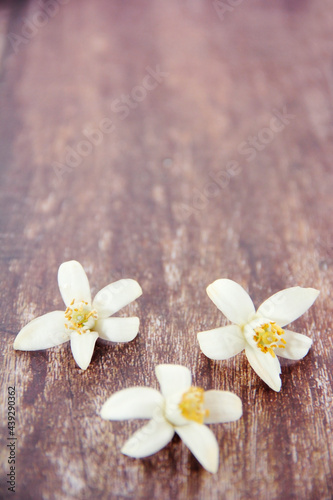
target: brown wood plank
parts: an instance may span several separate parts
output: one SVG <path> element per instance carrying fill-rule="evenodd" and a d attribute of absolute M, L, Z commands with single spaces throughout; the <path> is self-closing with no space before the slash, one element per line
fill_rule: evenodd
<path fill-rule="evenodd" d="M 11 18 L 16 19 L 17 9 L 22 2 L 18 2 L 18 6 L 14 6 L 9 2 L 4 1 L 0 3 L 0 68 L 1 72 L 3 71 L 2 64 L 5 50 L 8 43 L 8 35 L 10 32 L 10 24 Z"/>
<path fill-rule="evenodd" d="M 0 135 L 1 195 L 1 258 L 0 262 L 2 371 L 1 440 L 1 495 L 7 499 L 7 387 L 15 384 L 17 407 L 17 499 L 191 498 L 202 499 L 330 499 L 332 495 L 332 284 L 333 270 L 332 199 L 333 76 L 332 9 L 329 1 L 240 2 L 224 14 L 215 2 L 150 0 L 131 2 L 71 0 L 62 5 L 53 0 L 54 11 L 44 14 L 40 2 L 20 3 L 9 30 L 24 39 L 15 48 L 9 43 L 4 54 Z M 121 445 L 141 422 L 105 422 L 97 415 L 110 393 L 134 385 L 157 386 L 153 368 L 160 362 L 181 363 L 190 368 L 198 386 L 231 390 L 242 398 L 245 413 L 239 422 L 212 426 L 220 445 L 220 469 L 214 477 L 203 469 L 177 438 L 158 454 L 140 461 L 120 455 Z M 243 354 L 224 362 L 213 362 L 200 353 L 195 333 L 224 324 L 224 318 L 206 296 L 205 287 L 222 276 L 236 280 L 249 291 L 256 305 L 278 290 L 296 285 L 319 288 L 322 294 L 310 311 L 291 326 L 315 340 L 311 351 L 301 362 L 282 362 L 282 391 L 275 394 L 256 376 Z M 15 352 L 12 346 L 16 333 L 32 318 L 63 307 L 56 280 L 58 265 L 69 259 L 79 260 L 86 269 L 94 292 L 121 277 L 137 278 L 143 289 L 143 296 L 120 313 L 140 316 L 140 334 L 132 343 L 112 345 L 99 341 L 88 371 L 80 372 L 67 345 L 41 352 Z M 90 154 L 77 156 L 64 176 L 56 175 L 55 164 L 64 164 L 70 147 L 79 151 L 87 129 L 97 130 L 105 119 L 113 120 L 114 130 L 95 137 Z M 145 97 L 139 88 L 157 66 L 163 74 Z M 280 113 L 285 117 L 280 132 L 272 131 L 273 117 Z M 230 162 L 238 162 L 237 175 L 225 176 Z M 131 94 L 129 105 L 119 102 Z"/>

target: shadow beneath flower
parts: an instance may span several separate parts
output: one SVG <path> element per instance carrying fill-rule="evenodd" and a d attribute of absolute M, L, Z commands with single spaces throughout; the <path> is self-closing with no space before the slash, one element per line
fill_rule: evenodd
<path fill-rule="evenodd" d="M 150 484 L 154 490 L 149 492 L 150 498 L 157 498 L 159 495 L 159 491 L 170 491 L 170 498 L 195 498 L 200 487 L 201 479 L 207 473 L 188 449 L 182 443 L 181 439 L 175 434 L 171 442 L 156 454 L 141 460 L 143 468 L 144 481 L 146 486 Z M 153 486 L 150 478 L 154 475 L 159 477 L 158 485 Z"/>

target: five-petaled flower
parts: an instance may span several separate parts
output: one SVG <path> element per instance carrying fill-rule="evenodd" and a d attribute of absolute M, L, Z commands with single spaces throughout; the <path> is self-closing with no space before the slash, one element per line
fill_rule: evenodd
<path fill-rule="evenodd" d="M 249 363 L 262 380 L 275 391 L 280 391 L 281 385 L 280 375 L 281 371 L 280 364 L 276 355 L 294 360 L 299 360 L 307 354 L 313 341 L 308 337 L 282 328 L 304 314 L 317 298 L 319 291 L 312 288 L 293 287 L 280 291 L 262 303 L 257 312 L 249 295 L 240 285 L 230 279 L 219 279 L 207 287 L 207 294 L 214 303 L 230 321 L 235 324 L 198 333 L 198 340 L 202 351 L 207 357 L 217 360 L 225 360 L 239 353 L 244 349 Z"/>
<path fill-rule="evenodd" d="M 242 404 L 240 398 L 231 392 L 216 390 L 205 391 L 198 387 L 191 386 L 191 373 L 185 366 L 161 364 L 156 367 L 155 372 L 161 388 L 161 392 L 149 387 L 131 387 L 115 393 L 104 404 L 101 411 L 101 417 L 107 420 L 146 419 L 151 419 L 149 423 L 140 429 L 126 442 L 121 450 L 123 454 L 136 458 L 141 458 L 149 456 L 157 452 L 169 443 L 176 432 L 205 469 L 212 473 L 218 471 L 219 449 L 214 433 L 204 424 L 236 421 L 242 416 Z"/>
<path fill-rule="evenodd" d="M 85 370 L 90 363 L 94 349 L 95 343 L 98 337 L 113 342 L 127 342 L 132 340 L 136 337 L 139 327 L 139 318 L 135 317 L 123 318 L 113 318 L 109 317 L 140 296 L 142 292 L 140 285 L 133 279 L 122 279 L 107 286 L 99 291 L 92 302 L 89 282 L 86 274 L 80 263 L 76 261 L 69 261 L 60 265 L 58 273 L 58 281 L 60 292 L 67 308 L 65 312 L 61 311 L 54 311 L 39 317 L 28 323 L 19 333 L 14 342 L 14 349 L 31 351 L 50 348 L 70 340 L 73 357 L 81 369 Z"/>

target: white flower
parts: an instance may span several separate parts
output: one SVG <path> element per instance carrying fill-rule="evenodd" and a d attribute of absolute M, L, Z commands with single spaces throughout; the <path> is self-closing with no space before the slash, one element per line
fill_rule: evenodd
<path fill-rule="evenodd" d="M 78 261 L 69 261 L 60 265 L 58 273 L 58 283 L 61 295 L 67 307 L 66 311 L 54 311 L 37 318 L 28 323 L 18 334 L 14 342 L 14 349 L 31 351 L 50 348 L 70 340 L 73 357 L 81 369 L 86 370 L 91 360 L 95 344 L 98 337 L 113 342 L 127 342 L 132 340 L 136 337 L 139 327 L 139 318 L 135 317 L 123 318 L 108 318 L 113 314 L 137 298 L 142 294 L 142 289 L 136 281 L 131 279 L 122 279 L 107 286 L 99 291 L 92 302 L 89 283 L 85 271 Z"/>
<path fill-rule="evenodd" d="M 224 360 L 236 355 L 244 349 L 249 363 L 262 380 L 275 391 L 280 391 L 281 385 L 280 375 L 281 371 L 280 364 L 276 355 L 294 360 L 299 360 L 307 354 L 312 342 L 310 338 L 304 335 L 287 330 L 281 328 L 303 315 L 314 302 L 319 294 L 318 290 L 311 288 L 292 287 L 281 291 L 264 301 L 256 312 L 252 300 L 246 291 L 237 283 L 228 279 L 219 279 L 207 287 L 207 294 L 214 303 L 233 324 L 208 331 L 198 333 L 198 339 L 202 352 L 211 359 Z"/>
<path fill-rule="evenodd" d="M 240 398 L 231 392 L 212 390 L 206 392 L 200 388 L 191 386 L 191 374 L 188 368 L 178 365 L 169 365 L 165 364 L 156 366 L 155 372 L 161 388 L 161 392 L 149 387 L 134 387 L 122 390 L 112 395 L 104 404 L 101 411 L 102 418 L 109 420 L 123 420 L 135 418 L 151 419 L 149 423 L 137 431 L 124 445 L 121 451 L 126 455 L 136 458 L 141 458 L 149 456 L 159 451 L 170 442 L 175 432 L 178 434 L 204 468 L 213 473 L 217 472 L 218 467 L 219 451 L 216 439 L 212 431 L 203 423 L 217 423 L 234 421 L 240 418 L 242 414 L 242 404 Z"/>

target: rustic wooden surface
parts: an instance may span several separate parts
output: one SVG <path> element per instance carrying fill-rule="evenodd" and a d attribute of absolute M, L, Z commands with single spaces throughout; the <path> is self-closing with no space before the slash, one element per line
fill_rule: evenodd
<path fill-rule="evenodd" d="M 28 22 L 43 23 L 42 2 L 2 2 L 1 7 L 1 113 L 0 141 L 1 189 L 1 356 L 2 360 L 1 451 L 1 498 L 38 499 L 180 498 L 209 499 L 331 499 L 333 494 L 332 382 L 333 364 L 332 356 L 333 198 L 332 162 L 333 154 L 333 12 L 330 0 L 230 1 L 227 12 L 210 1 L 147 0 L 138 2 L 49 0 L 55 8 L 41 27 L 21 35 Z M 190 368 L 199 386 L 232 390 L 243 399 L 244 415 L 239 422 L 212 426 L 220 445 L 220 469 L 214 477 L 204 470 L 177 438 L 158 454 L 140 461 L 120 455 L 120 446 L 142 422 L 105 422 L 97 415 L 105 399 L 116 390 L 134 385 L 157 386 L 153 368 L 160 362 L 181 363 Z M 221 276 L 235 279 L 250 292 L 256 305 L 276 291 L 294 285 L 317 287 L 322 293 L 314 306 L 291 327 L 313 338 L 314 346 L 302 362 L 283 362 L 281 393 L 272 392 L 254 373 L 242 354 L 226 362 L 213 362 L 200 353 L 195 333 L 225 324 L 225 320 L 206 295 L 205 286 Z M 139 280 L 144 295 L 119 315 L 137 314 L 141 320 L 140 335 L 128 345 L 98 343 L 89 369 L 84 373 L 76 366 L 68 344 L 41 352 L 13 352 L 13 341 L 20 328 L 32 318 L 63 307 L 55 276 L 60 262 L 77 258 L 87 271 L 94 292 L 122 276 Z M 7 386 L 16 386 L 17 471 L 15 496 L 7 491 Z M 68 146 L 77 149 L 87 127 L 95 130 L 106 117 L 114 125 L 76 166 L 57 176 L 54 165 L 64 162 Z M 153 90 L 137 90 L 156 66 L 164 73 Z M 286 116 L 278 132 L 273 117 L 277 112 Z M 134 95 L 126 109 L 117 102 L 126 94 Z M 249 151 L 253 136 L 258 144 Z M 211 178 L 219 176 L 219 187 Z"/>

